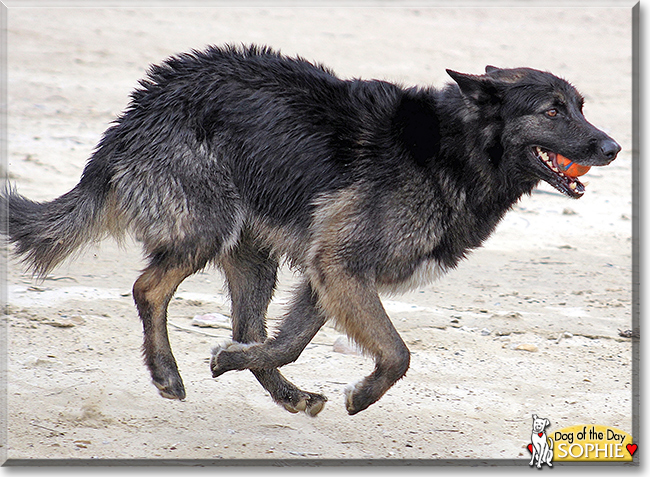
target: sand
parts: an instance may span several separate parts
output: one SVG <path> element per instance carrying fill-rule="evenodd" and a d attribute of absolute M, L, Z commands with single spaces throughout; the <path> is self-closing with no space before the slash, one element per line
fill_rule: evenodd
<path fill-rule="evenodd" d="M 211 269 L 185 280 L 170 307 L 170 338 L 188 392 L 185 402 L 162 399 L 152 385 L 141 358 L 141 328 L 129 291 L 143 264 L 138 245 L 129 241 L 123 249 L 109 239 L 64 264 L 43 282 L 34 281 L 13 258 L 8 264 L 8 457 L 10 462 L 100 459 L 199 459 L 202 463 L 288 460 L 292 462 L 481 463 L 527 463 L 532 413 L 550 419 L 551 430 L 586 423 L 613 426 L 632 433 L 632 343 L 618 333 L 632 328 L 632 236 L 631 9 L 624 4 L 615 8 L 261 8 L 10 8 L 8 16 L 8 175 L 21 193 L 35 200 L 50 200 L 73 187 L 102 132 L 127 104 L 129 93 L 150 65 L 176 52 L 224 42 L 265 44 L 328 65 L 342 77 L 376 78 L 402 83 L 440 86 L 449 81 L 444 68 L 479 74 L 487 63 L 503 67 L 528 66 L 551 71 L 570 80 L 586 96 L 586 118 L 612 135 L 624 148 L 613 165 L 589 171 L 587 192 L 581 200 L 570 200 L 544 185 L 517 204 L 484 246 L 436 284 L 400 296 L 383 298 L 385 306 L 412 353 L 411 370 L 380 401 L 355 417 L 346 415 L 342 388 L 372 371 L 371 359 L 335 351 L 333 345 L 341 333 L 326 325 L 296 362 L 282 371 L 302 388 L 327 394 L 329 402 L 317 418 L 290 414 L 273 403 L 249 372 L 230 372 L 215 380 L 207 367 L 211 347 L 230 337 L 230 329 L 193 327 L 192 317 L 208 313 L 230 313 L 221 274 Z M 282 282 L 269 312 L 269 324 L 277 323 L 296 277 L 283 269 Z"/>

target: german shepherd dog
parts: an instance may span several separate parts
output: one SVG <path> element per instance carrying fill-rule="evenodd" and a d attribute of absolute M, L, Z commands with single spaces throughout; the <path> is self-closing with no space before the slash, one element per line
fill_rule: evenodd
<path fill-rule="evenodd" d="M 232 342 L 214 348 L 209 366 L 215 378 L 230 370 L 250 370 L 276 402 L 292 412 L 303 411 L 313 416 L 322 410 L 327 397 L 301 390 L 282 376 L 278 368 L 296 360 L 323 324 L 330 319 L 376 361 L 372 374 L 345 390 L 345 405 L 349 415 L 360 412 L 378 400 L 407 371 L 411 355 L 382 306 L 378 293 L 402 291 L 422 286 L 456 266 L 468 252 L 481 245 L 509 209 L 543 180 L 571 198 L 580 198 L 586 190 L 575 174 L 561 173 L 560 156 L 581 167 L 606 165 L 615 159 L 621 146 L 586 120 L 582 113 L 583 98 L 569 83 L 549 73 L 526 68 L 504 69 L 488 66 L 484 75 L 473 75 L 447 70 L 454 82 L 441 89 L 399 86 L 385 81 L 341 80 L 328 69 L 299 58 L 288 58 L 266 47 L 224 46 L 177 55 L 152 68 L 133 93 L 128 108 L 105 132 L 74 189 L 51 202 L 33 203 L 9 187 L 0 197 L 9 219 L 2 230 L 31 270 L 41 278 L 85 243 L 130 232 L 141 242 L 149 263 L 133 286 L 133 295 L 144 330 L 143 358 L 162 397 L 184 400 L 185 391 L 168 338 L 166 324 L 167 306 L 181 281 L 212 263 L 224 272 L 232 304 Z M 265 314 L 276 285 L 276 271 L 284 259 L 303 276 L 283 321 L 272 336 L 267 336 Z"/>

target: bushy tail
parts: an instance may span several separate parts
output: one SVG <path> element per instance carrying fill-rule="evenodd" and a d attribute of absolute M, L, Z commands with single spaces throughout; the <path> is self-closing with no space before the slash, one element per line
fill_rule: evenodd
<path fill-rule="evenodd" d="M 106 206 L 108 191 L 106 178 L 89 177 L 86 173 L 79 184 L 71 191 L 50 202 L 39 203 L 28 199 L 18 194 L 16 190 L 7 186 L 0 194 L 0 205 L 1 215 L 0 232 L 7 237 L 9 242 L 16 245 L 14 253 L 20 256 L 34 274 L 43 278 L 57 265 L 84 245 L 100 238 L 107 229 L 107 215 Z"/>

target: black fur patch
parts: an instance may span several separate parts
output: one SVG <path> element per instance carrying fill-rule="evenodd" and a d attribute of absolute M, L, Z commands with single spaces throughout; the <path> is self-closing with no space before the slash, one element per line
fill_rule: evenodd
<path fill-rule="evenodd" d="M 427 167 L 433 159 L 439 155 L 440 147 L 440 126 L 436 111 L 434 94 L 425 91 L 409 90 L 402 96 L 393 120 L 396 134 L 415 162 L 420 166 Z"/>

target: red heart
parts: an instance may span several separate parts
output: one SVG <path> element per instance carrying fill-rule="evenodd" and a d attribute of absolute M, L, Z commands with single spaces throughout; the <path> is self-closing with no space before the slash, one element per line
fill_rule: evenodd
<path fill-rule="evenodd" d="M 528 447 L 529 452 L 531 453 L 533 452 L 533 448 L 532 444 L 528 444 L 527 449 Z"/>
<path fill-rule="evenodd" d="M 543 432 L 538 433 L 538 436 L 541 437 L 543 436 Z"/>
<path fill-rule="evenodd" d="M 636 451 L 638 447 L 636 444 L 627 444 L 626 448 L 630 454 L 632 457 Z"/>

